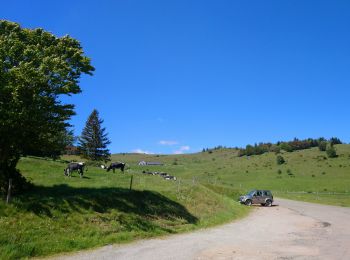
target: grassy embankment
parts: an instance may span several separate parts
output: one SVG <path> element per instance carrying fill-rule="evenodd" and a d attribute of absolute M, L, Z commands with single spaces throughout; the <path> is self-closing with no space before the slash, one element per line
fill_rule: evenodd
<path fill-rule="evenodd" d="M 113 243 L 123 243 L 137 239 L 182 232 L 215 225 L 244 216 L 249 210 L 227 197 L 204 186 L 193 180 L 180 179 L 176 181 L 167 181 L 158 176 L 146 176 L 140 173 L 140 168 L 134 167 L 124 174 L 105 171 L 99 168 L 89 167 L 84 179 L 80 179 L 76 173 L 73 178 L 63 177 L 64 163 L 28 158 L 23 158 L 20 162 L 19 167 L 24 175 L 31 179 L 36 188 L 31 192 L 15 198 L 10 205 L 5 205 L 4 201 L 0 201 L 0 259 L 14 259 L 49 255 L 57 253 L 73 251 L 100 246 Z M 129 190 L 130 176 L 134 174 L 132 191 Z"/>
<path fill-rule="evenodd" d="M 121 154 L 113 155 L 111 160 L 127 162 L 130 167 L 124 175 L 117 173 L 107 173 L 101 169 L 90 167 L 84 180 L 77 177 L 69 178 L 63 177 L 63 163 L 26 158 L 22 159 L 19 166 L 22 172 L 33 180 L 36 185 L 35 190 L 15 199 L 9 207 L 0 201 L 0 259 L 47 255 L 55 253 L 71 251 L 113 243 L 126 242 L 141 238 L 174 233 L 210 226 L 243 216 L 247 213 L 247 208 L 237 205 L 234 201 L 239 194 L 254 188 L 271 189 L 276 196 L 333 205 L 350 206 L 350 145 L 336 145 L 339 157 L 331 159 L 316 148 L 282 154 L 286 161 L 284 165 L 277 165 L 275 153 L 246 157 L 237 157 L 237 151 L 230 149 L 187 155 L 153 155 Z M 164 171 L 177 177 L 178 181 L 166 181 L 158 176 L 149 176 L 142 174 L 142 170 L 157 171 Z M 137 166 L 140 160 L 164 162 L 165 166 Z M 131 174 L 134 176 L 133 191 L 128 191 Z"/>

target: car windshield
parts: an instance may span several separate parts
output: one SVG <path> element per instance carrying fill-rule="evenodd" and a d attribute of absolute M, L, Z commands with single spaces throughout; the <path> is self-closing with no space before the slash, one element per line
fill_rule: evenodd
<path fill-rule="evenodd" d="M 251 191 L 246 195 L 253 196 L 255 194 L 256 190 L 253 190 Z"/>

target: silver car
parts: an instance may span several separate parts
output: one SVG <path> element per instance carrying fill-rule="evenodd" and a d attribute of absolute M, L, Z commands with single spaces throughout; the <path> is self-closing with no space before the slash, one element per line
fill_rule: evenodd
<path fill-rule="evenodd" d="M 269 207 L 272 206 L 273 200 L 273 196 L 270 190 L 251 190 L 247 195 L 241 196 L 240 195 L 239 202 L 248 206 L 249 206 L 253 204 L 261 204 L 261 205 Z"/>

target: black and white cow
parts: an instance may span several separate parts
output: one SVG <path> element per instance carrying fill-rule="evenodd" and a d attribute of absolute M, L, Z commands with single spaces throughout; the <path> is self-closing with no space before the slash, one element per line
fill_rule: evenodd
<path fill-rule="evenodd" d="M 178 179 L 174 176 L 168 175 L 163 177 L 165 178 L 163 179 L 168 180 L 172 180 L 176 181 Z"/>
<path fill-rule="evenodd" d="M 67 176 L 71 177 L 71 175 L 73 171 L 77 171 L 79 174 L 81 179 L 83 176 L 85 164 L 84 162 L 72 162 L 68 164 L 66 169 L 64 171 L 64 175 Z"/>
<path fill-rule="evenodd" d="M 107 172 L 109 172 L 112 168 L 113 172 L 114 173 L 115 173 L 115 169 L 119 169 L 123 172 L 124 172 L 125 164 L 126 163 L 116 162 L 115 163 L 111 163 L 110 166 L 107 167 Z"/>

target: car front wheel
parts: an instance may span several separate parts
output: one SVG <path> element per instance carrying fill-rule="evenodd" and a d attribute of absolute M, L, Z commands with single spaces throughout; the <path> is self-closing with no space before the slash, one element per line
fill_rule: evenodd
<path fill-rule="evenodd" d="M 245 205 L 250 206 L 252 205 L 252 201 L 248 199 L 248 200 L 245 201 Z"/>

